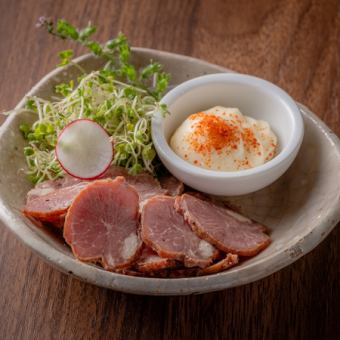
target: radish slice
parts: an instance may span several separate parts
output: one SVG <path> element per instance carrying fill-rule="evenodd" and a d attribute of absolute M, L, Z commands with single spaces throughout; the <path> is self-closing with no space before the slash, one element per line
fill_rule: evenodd
<path fill-rule="evenodd" d="M 64 170 L 72 176 L 81 179 L 93 179 L 99 177 L 107 170 L 111 163 L 113 158 L 113 147 L 108 134 L 100 125 L 93 121 L 88 119 L 78 119 L 68 124 L 61 132 L 59 136 L 55 151 L 57 159 Z"/>

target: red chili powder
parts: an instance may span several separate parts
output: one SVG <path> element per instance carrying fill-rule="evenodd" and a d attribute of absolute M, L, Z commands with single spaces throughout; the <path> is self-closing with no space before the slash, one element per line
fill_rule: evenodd
<path fill-rule="evenodd" d="M 227 147 L 234 150 L 238 150 L 238 144 L 240 140 L 240 130 L 237 123 L 231 119 L 227 121 L 217 116 L 200 112 L 195 114 L 191 115 L 189 119 L 194 120 L 200 118 L 199 122 L 195 126 L 195 131 L 191 139 L 191 143 L 194 150 L 201 153 L 209 153 L 215 150 L 218 153 L 222 152 L 220 150 Z M 246 147 L 258 147 L 259 144 L 251 129 L 245 128 L 241 136 Z M 199 141 L 199 140 L 201 136 L 205 137 L 204 143 Z"/>
<path fill-rule="evenodd" d="M 257 149 L 260 145 L 252 130 L 249 128 L 244 128 L 243 130 L 242 137 L 246 148 L 250 149 L 251 148 Z"/>

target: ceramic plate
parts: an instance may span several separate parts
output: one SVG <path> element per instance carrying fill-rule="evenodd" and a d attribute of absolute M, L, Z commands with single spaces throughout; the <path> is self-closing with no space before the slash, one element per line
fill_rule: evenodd
<path fill-rule="evenodd" d="M 246 196 L 227 198 L 249 216 L 271 227 L 272 244 L 257 256 L 225 272 L 208 276 L 191 278 L 167 279 L 131 277 L 105 271 L 96 265 L 82 263 L 75 259 L 66 244 L 46 229 L 38 228 L 19 212 L 24 203 L 27 192 L 31 187 L 22 170 L 25 166 L 22 149 L 25 143 L 18 129 L 19 125 L 23 122 L 33 121 L 34 117 L 24 112 L 19 112 L 9 117 L 0 129 L 0 217 L 4 225 L 14 232 L 22 241 L 45 260 L 62 271 L 92 284 L 124 292 L 153 295 L 179 295 L 209 292 L 237 286 L 258 280 L 273 273 L 290 264 L 310 251 L 322 241 L 340 219 L 340 145 L 339 140 L 326 125 L 304 106 L 299 105 L 304 118 L 305 134 L 300 152 L 290 169 L 275 183 L 265 189 Z M 139 48 L 134 50 L 135 63 L 142 65 L 152 59 L 160 61 L 172 75 L 172 83 L 178 84 L 190 78 L 204 74 L 229 71 L 224 68 L 195 59 L 174 54 Z M 56 69 L 42 79 L 28 94 L 49 97 L 52 93 L 54 85 L 77 76 L 77 68 Z M 102 65 L 102 61 L 91 56 L 84 56 L 76 60 L 87 70 L 94 70 Z M 17 109 L 22 108 L 24 104 L 24 99 L 17 105 Z"/>

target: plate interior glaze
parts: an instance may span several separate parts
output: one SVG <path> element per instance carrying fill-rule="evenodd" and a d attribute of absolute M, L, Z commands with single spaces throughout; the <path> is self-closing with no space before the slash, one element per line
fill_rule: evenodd
<path fill-rule="evenodd" d="M 131 277 L 105 271 L 96 265 L 87 264 L 77 261 L 61 238 L 44 228 L 39 228 L 21 214 L 27 191 L 32 187 L 24 175 L 25 162 L 22 150 L 25 143 L 18 129 L 21 122 L 32 122 L 34 118 L 30 113 L 19 111 L 8 118 L 0 129 L 0 218 L 4 225 L 14 232 L 22 241 L 45 260 L 63 272 L 73 275 L 82 280 L 99 286 L 130 293 L 153 295 L 179 295 L 209 292 L 237 286 L 258 280 L 290 264 L 310 251 L 322 241 L 340 219 L 340 148 L 339 139 L 311 112 L 305 106 L 299 105 L 303 116 L 305 127 L 305 134 L 302 146 L 296 159 L 288 171 L 278 180 L 268 187 L 250 195 L 228 198 L 228 200 L 248 216 L 270 227 L 271 231 L 272 244 L 260 254 L 225 272 L 208 276 L 191 278 L 167 279 Z M 160 61 L 171 74 L 173 84 L 178 84 L 188 79 L 208 73 L 229 72 L 224 68 L 192 58 L 154 50 L 137 48 L 133 50 L 135 63 L 142 65 L 152 59 Z M 55 70 L 42 79 L 28 94 L 41 96 L 47 98 L 52 95 L 54 84 L 77 77 L 79 71 L 74 67 Z M 101 60 L 88 55 L 76 59 L 86 70 L 95 70 L 103 64 Z M 23 108 L 24 99 L 18 104 L 17 109 Z"/>

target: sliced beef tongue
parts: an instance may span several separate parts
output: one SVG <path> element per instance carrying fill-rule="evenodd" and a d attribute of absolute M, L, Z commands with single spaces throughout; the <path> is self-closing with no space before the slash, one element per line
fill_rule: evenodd
<path fill-rule="evenodd" d="M 128 183 L 135 188 L 138 193 L 140 197 L 140 201 L 141 203 L 154 196 L 159 195 L 163 195 L 167 193 L 167 191 L 161 188 L 160 184 L 159 183 L 155 178 L 148 174 L 138 174 L 140 175 L 130 176 L 130 175 L 125 177 Z"/>
<path fill-rule="evenodd" d="M 135 266 L 138 271 L 147 273 L 150 272 L 154 272 L 165 269 L 169 268 L 173 268 L 177 266 L 177 262 L 175 260 L 161 257 L 149 247 L 145 245 L 144 245 L 141 256 L 140 257 L 135 265 Z"/>
<path fill-rule="evenodd" d="M 216 273 L 221 272 L 239 263 L 239 259 L 238 255 L 232 254 L 228 253 L 225 258 L 204 269 L 200 269 L 197 275 L 203 275 L 212 274 Z"/>
<path fill-rule="evenodd" d="M 169 174 L 159 177 L 159 181 L 162 188 L 166 190 L 170 196 L 176 196 L 182 194 L 184 190 L 184 184 L 175 177 L 170 174 Z"/>
<path fill-rule="evenodd" d="M 185 219 L 190 225 L 192 229 L 200 237 L 211 243 L 219 249 L 227 253 L 228 252 L 242 256 L 251 256 L 255 255 L 270 244 L 270 239 L 268 235 L 264 233 L 265 227 L 225 208 L 211 201 L 203 200 L 197 197 L 188 194 L 184 194 L 176 199 L 175 208 L 182 213 Z"/>
<path fill-rule="evenodd" d="M 38 184 L 32 189 L 27 193 L 27 201 L 29 201 L 39 197 L 44 196 L 53 192 L 58 189 L 69 187 L 75 185 L 77 185 L 83 181 L 66 174 L 64 177 L 56 180 L 48 180 Z"/>
<path fill-rule="evenodd" d="M 59 228 L 62 228 L 65 215 L 73 200 L 81 190 L 91 182 L 81 180 L 65 174 L 64 178 L 52 181 L 45 181 L 29 191 L 27 195 L 27 201 L 23 211 L 26 215 L 44 222 L 48 222 Z M 127 182 L 135 188 L 139 196 L 141 205 L 147 199 L 155 195 L 168 193 L 165 189 L 162 189 L 158 181 L 150 175 L 145 173 L 135 176 L 129 175 L 127 169 L 113 165 L 102 178 L 115 178 L 118 176 L 124 176 Z"/>
<path fill-rule="evenodd" d="M 66 216 L 64 228 L 64 237 L 66 241 L 71 247 L 74 254 L 80 260 L 92 262 L 100 262 L 106 270 L 114 270 L 127 267 L 137 258 L 142 244 L 138 234 L 139 218 L 139 198 L 135 189 L 127 183 L 123 177 L 118 177 L 114 180 L 110 179 L 97 180 L 90 184 L 82 190 L 74 200 Z"/>
<path fill-rule="evenodd" d="M 138 193 L 140 197 L 140 201 L 141 203 L 151 197 L 158 195 L 166 194 L 167 190 L 161 188 L 160 184 L 156 178 L 147 173 L 143 173 L 136 175 L 130 175 L 126 169 L 122 167 L 116 166 L 111 166 L 110 168 L 104 176 L 107 177 L 114 178 L 118 176 L 124 176 L 127 182 L 135 188 Z"/>
<path fill-rule="evenodd" d="M 62 220 L 74 199 L 83 188 L 88 185 L 88 182 L 80 181 L 73 181 L 66 177 L 67 178 L 58 180 L 56 184 L 49 182 L 43 183 L 44 185 L 39 186 L 39 185 L 28 193 L 26 205 L 23 210 L 24 214 L 42 221 L 54 223 Z"/>
<path fill-rule="evenodd" d="M 141 224 L 141 234 L 143 241 L 155 251 L 159 256 L 184 262 L 185 266 L 189 267 L 198 266 L 202 268 L 209 266 L 214 258 L 219 254 L 217 249 L 207 242 L 199 238 L 192 230 L 181 214 L 174 209 L 175 198 L 167 196 L 156 196 L 146 201 L 142 209 Z"/>

